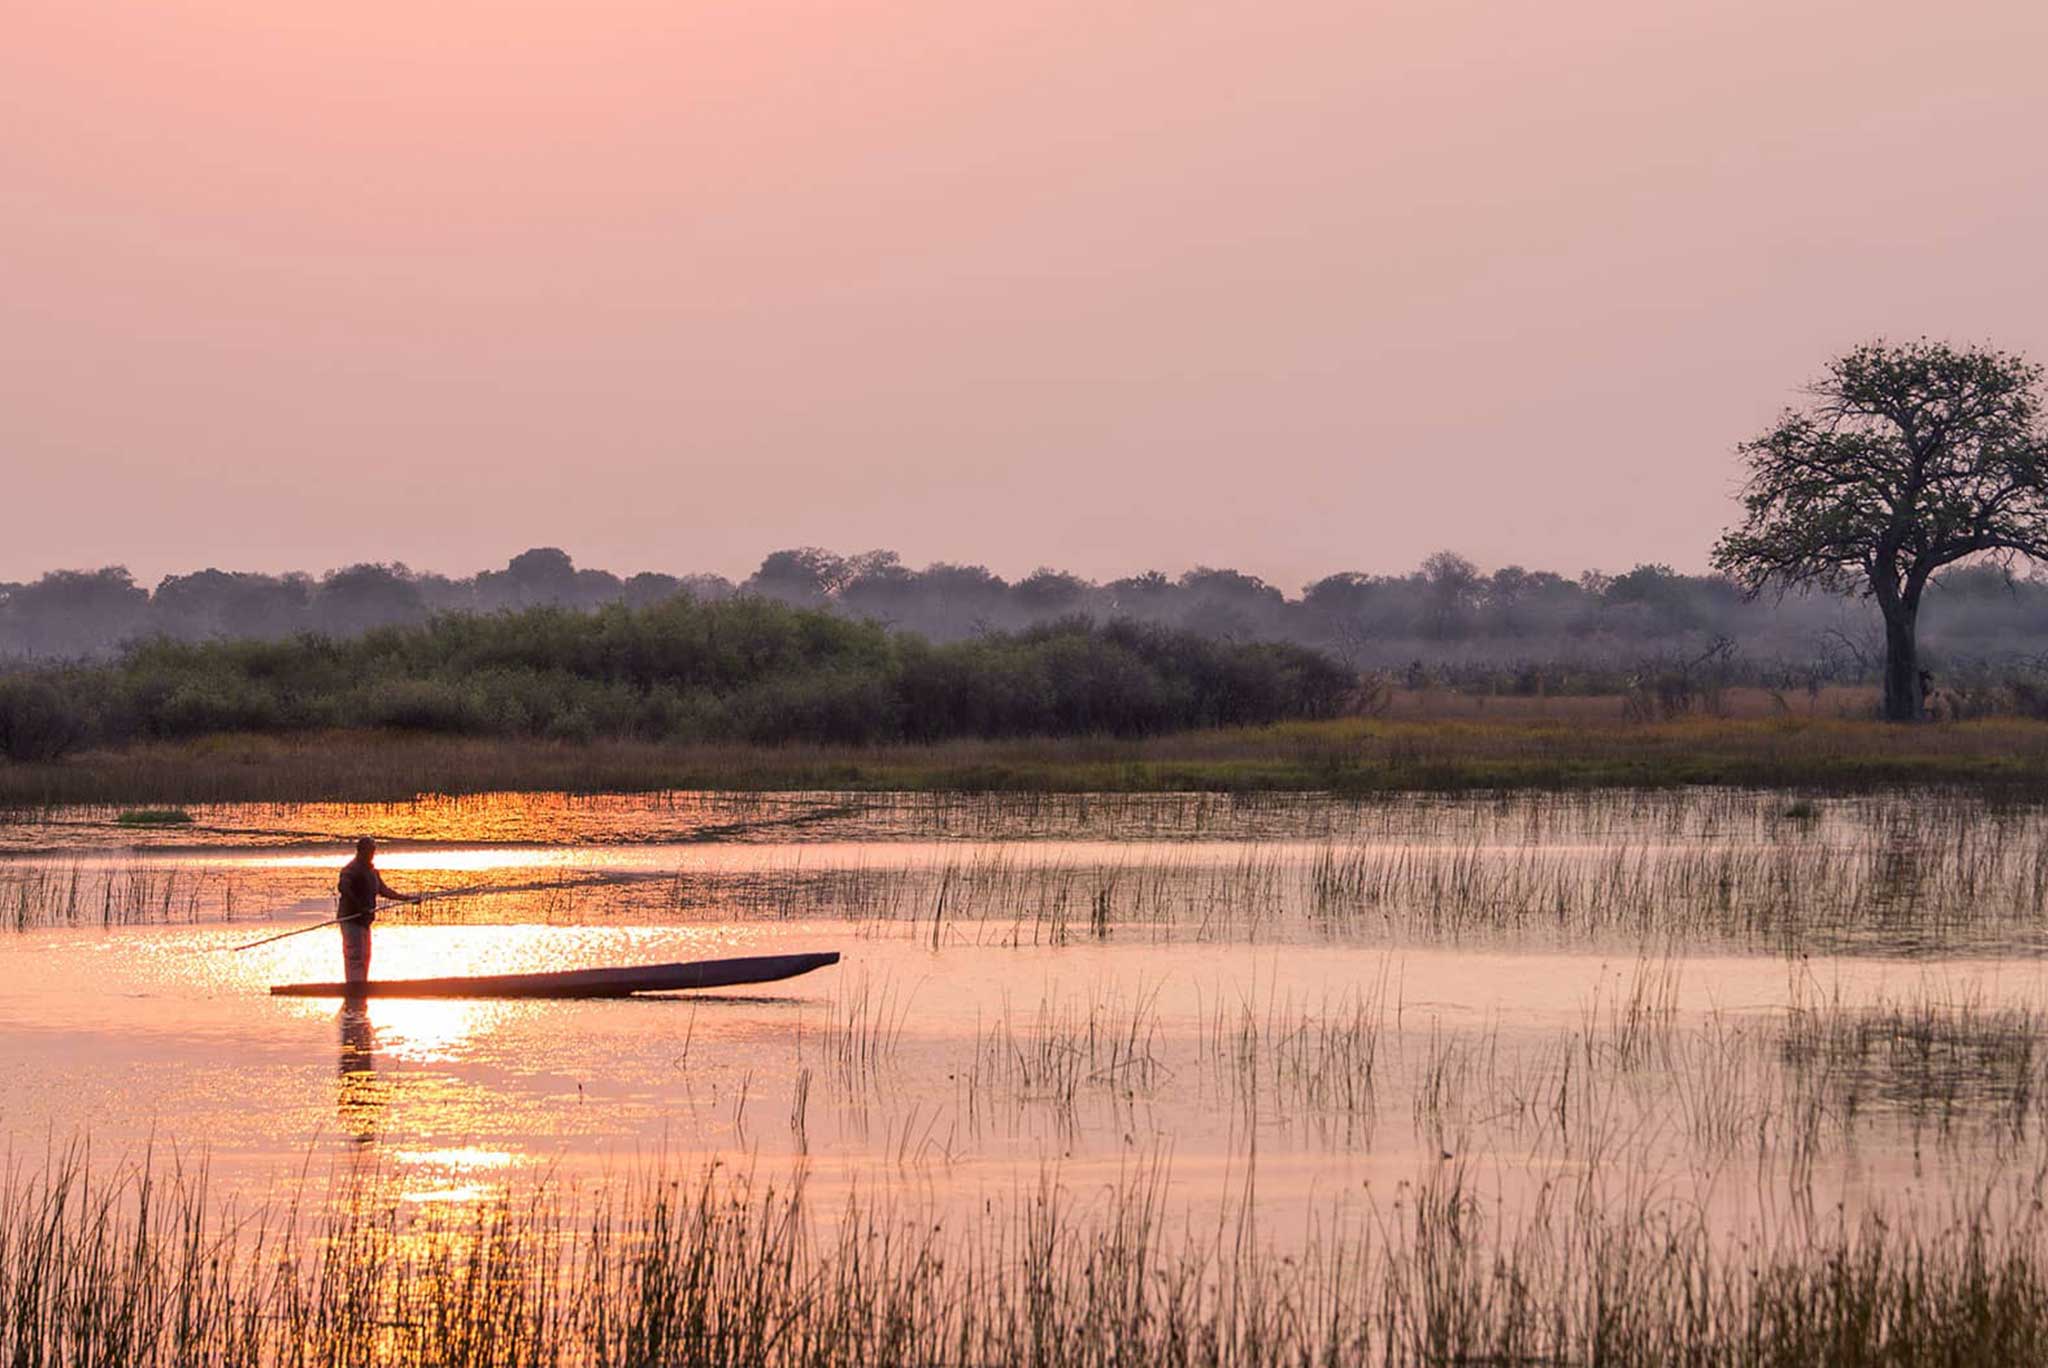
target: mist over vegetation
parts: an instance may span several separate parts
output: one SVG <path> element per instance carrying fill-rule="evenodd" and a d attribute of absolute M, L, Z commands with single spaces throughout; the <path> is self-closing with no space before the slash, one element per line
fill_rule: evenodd
<path fill-rule="evenodd" d="M 309 632 L 343 640 L 380 627 L 421 625 L 440 615 L 655 605 L 681 593 L 705 603 L 746 596 L 817 609 L 944 643 L 1075 618 L 1148 623 L 1219 640 L 1288 642 L 1323 650 L 1354 669 L 1429 670 L 1451 680 L 1474 671 L 1543 668 L 1548 689 L 1571 689 L 1571 672 L 1625 672 L 1696 655 L 1719 642 L 1746 673 L 1845 681 L 1871 678 L 1883 646 L 1876 612 L 1862 599 L 1821 592 L 1747 600 L 1730 579 L 1644 564 L 1620 574 L 1564 574 L 1509 565 L 1486 572 L 1455 552 L 1438 553 L 1408 575 L 1331 574 L 1291 593 L 1234 569 L 1201 567 L 1172 575 L 1157 570 L 1101 583 L 1048 567 L 1012 582 L 977 565 L 938 563 L 912 570 L 892 551 L 843 556 L 814 548 L 777 550 L 747 579 L 579 568 L 560 550 L 539 547 L 516 556 L 503 568 L 460 578 L 411 571 L 401 564 L 359 564 L 316 576 L 209 571 L 169 576 L 147 591 L 122 568 L 52 572 L 27 583 L 0 583 L 0 658 L 49 661 L 102 657 L 138 641 L 280 640 Z M 2048 656 L 2048 580 L 2012 577 L 1993 564 L 1952 569 L 1929 589 L 1925 636 L 1936 668 L 1953 670 Z"/>

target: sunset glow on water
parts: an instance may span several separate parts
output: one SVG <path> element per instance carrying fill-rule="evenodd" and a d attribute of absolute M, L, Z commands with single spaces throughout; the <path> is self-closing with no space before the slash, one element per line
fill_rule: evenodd
<path fill-rule="evenodd" d="M 0 864 L 17 905 L 39 870 L 172 857 L 179 879 L 238 881 L 232 921 L 204 898 L 133 925 L 29 925 L 0 939 L 0 1028 L 11 1144 L 89 1134 L 98 1153 L 136 1152 L 165 1135 L 211 1163 L 215 1183 L 260 1192 L 303 1172 L 374 1162 L 410 1202 L 474 1202 L 543 1179 L 590 1183 L 653 1159 L 802 1169 L 818 1190 L 906 1185 L 945 1204 L 1025 1181 L 1049 1164 L 1082 1190 L 1143 1155 L 1169 1155 L 1177 1200 L 1212 1207 L 1216 1177 L 1257 1162 L 1261 1220 L 1286 1233 L 1333 1203 L 1359 1210 L 1453 1156 L 1511 1208 L 1583 1163 L 1580 1126 L 1594 1125 L 1616 1180 L 1683 1192 L 1734 1228 L 1771 1210 L 1770 1189 L 1720 1181 L 1715 1135 L 1764 1135 L 1765 1169 L 1790 1164 L 1801 1089 L 1852 1088 L 1823 1119 L 1835 1139 L 1796 1159 L 1832 1200 L 1941 1203 L 2039 1125 L 2021 1073 L 1989 1050 L 2048 990 L 2022 872 L 1985 847 L 1970 907 L 1942 902 L 1955 851 L 1867 842 L 1860 811 L 1787 827 L 1761 798 L 1524 799 L 1490 810 L 1405 800 L 1371 807 L 1135 800 L 1043 810 L 1033 839 L 990 843 L 959 813 L 839 798 L 777 805 L 742 832 L 724 813 L 693 816 L 722 834 L 694 840 L 669 804 L 600 800 L 641 843 L 537 843 L 554 810 L 591 817 L 554 801 L 472 804 L 467 826 L 401 810 L 208 812 L 222 843 L 123 853 L 79 815 L 9 834 L 46 852 Z M 269 984 L 338 978 L 335 933 L 321 929 L 238 953 L 228 948 L 328 914 L 319 889 L 347 854 L 320 834 L 353 819 L 384 833 L 437 830 L 446 844 L 398 843 L 379 864 L 400 889 L 473 888 L 465 897 L 390 910 L 375 934 L 377 979 L 508 973 L 833 949 L 836 967 L 758 988 L 606 1002 L 273 999 Z M 1803 1026 L 1904 1009 L 1960 1031 L 1921 1072 L 1888 1046 L 1805 1073 Z M 1893 930 L 1863 914 L 1847 936 L 1828 900 L 1907 910 Z M 1929 956 L 1916 929 L 1953 923 L 1972 950 Z M 514 833 L 512 844 L 474 844 L 477 829 Z M 1782 887 L 1802 867 L 1829 885 Z M 1401 877 L 1373 893 L 1366 866 Z M 1572 1057 L 1595 1091 L 1577 1100 Z"/>

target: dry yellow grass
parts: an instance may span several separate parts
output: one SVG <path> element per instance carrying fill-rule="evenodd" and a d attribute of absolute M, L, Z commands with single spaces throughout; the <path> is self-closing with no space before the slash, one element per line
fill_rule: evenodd
<path fill-rule="evenodd" d="M 1730 697 L 1729 715 L 1649 723 L 1626 722 L 1616 698 L 1462 699 L 1446 695 L 1401 695 L 1386 716 L 1177 734 L 1149 739 L 1038 739 L 863 747 L 516 741 L 350 731 L 286 737 L 239 735 L 87 753 L 56 764 L 0 766 L 0 804 L 13 806 L 323 800 L 395 801 L 419 794 L 536 790 L 780 789 L 1134 791 L 1407 791 L 1707 784 L 1844 790 L 1911 784 L 1961 784 L 2024 793 L 2048 792 L 2048 724 L 2013 718 L 1900 727 L 1867 720 L 1853 695 L 1822 699 L 1812 712 L 1778 710 L 1766 695 Z"/>

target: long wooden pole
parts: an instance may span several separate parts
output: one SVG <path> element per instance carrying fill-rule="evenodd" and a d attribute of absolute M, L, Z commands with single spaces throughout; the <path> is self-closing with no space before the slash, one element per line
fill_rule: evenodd
<path fill-rule="evenodd" d="M 338 924 L 341 919 L 337 917 L 321 922 L 243 944 L 226 948 L 231 952 L 245 950 L 268 944 L 287 938 Z"/>
<path fill-rule="evenodd" d="M 325 921 L 236 946 L 223 948 L 229 952 L 236 952 L 272 943 L 276 941 L 339 924 L 342 918 L 336 917 Z M 457 896 L 504 891 L 504 889 L 485 888 L 444 890 L 418 895 L 406 901 L 417 903 Z"/>

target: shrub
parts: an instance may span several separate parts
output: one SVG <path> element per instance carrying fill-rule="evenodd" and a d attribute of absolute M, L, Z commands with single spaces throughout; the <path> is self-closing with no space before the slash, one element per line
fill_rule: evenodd
<path fill-rule="evenodd" d="M 363 692 L 357 710 L 357 725 L 443 733 L 461 734 L 487 731 L 490 715 L 478 691 L 436 679 L 385 679 Z"/>
<path fill-rule="evenodd" d="M 46 762 L 58 759 L 83 745 L 91 732 L 89 716 L 57 685 L 47 679 L 31 676 L 0 679 L 0 756 L 18 762 Z"/>
<path fill-rule="evenodd" d="M 607 736 L 860 744 L 906 739 L 1092 734 L 1138 736 L 1169 730 L 1333 715 L 1353 699 L 1357 678 L 1337 662 L 1302 647 L 1222 642 L 1154 626 L 1078 619 L 941 646 L 831 614 L 752 599 L 704 604 L 680 598 L 639 609 L 615 604 L 591 615 L 559 610 L 439 618 L 424 625 L 380 629 L 351 640 L 312 636 L 268 643 L 143 641 L 112 663 L 69 671 L 61 698 L 33 676 L 19 676 L 25 738 L 44 714 L 57 718 L 53 742 L 23 741 L 26 746 L 75 745 L 87 716 L 108 739 L 339 727 L 385 727 L 438 733 L 590 739 Z"/>
<path fill-rule="evenodd" d="M 742 738 L 762 745 L 796 741 L 832 744 L 862 744 L 892 739 L 903 734 L 899 700 L 890 684 L 879 676 L 838 670 L 769 682 L 732 700 Z"/>

